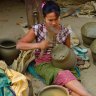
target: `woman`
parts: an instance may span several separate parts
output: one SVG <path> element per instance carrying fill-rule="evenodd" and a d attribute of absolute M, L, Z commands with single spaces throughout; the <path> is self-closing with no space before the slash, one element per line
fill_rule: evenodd
<path fill-rule="evenodd" d="M 52 60 L 51 55 L 52 43 L 47 39 L 48 29 L 50 26 L 54 27 L 54 28 L 59 31 L 54 32 L 56 39 L 58 42 L 66 45 L 69 47 L 70 47 L 70 34 L 69 30 L 60 24 L 60 17 L 59 19 L 60 14 L 60 10 L 59 5 L 52 1 L 47 1 L 45 5 L 44 5 L 42 9 L 44 18 L 44 23 L 42 24 L 38 24 L 33 26 L 29 31 L 22 39 L 18 41 L 17 45 L 17 49 L 25 50 L 34 49 L 35 49 L 35 53 L 36 57 L 35 62 L 36 62 L 35 67 L 37 73 L 45 79 L 46 84 L 54 84 L 61 85 L 67 87 L 70 91 L 71 89 L 70 94 L 73 96 L 91 96 L 85 89 L 81 84 L 71 72 L 72 71 L 67 70 L 63 70 L 58 68 L 56 68 L 49 62 Z M 44 50 L 42 55 L 39 54 L 41 54 L 41 50 Z M 36 43 L 33 43 L 31 42 L 35 40 L 36 40 Z"/>

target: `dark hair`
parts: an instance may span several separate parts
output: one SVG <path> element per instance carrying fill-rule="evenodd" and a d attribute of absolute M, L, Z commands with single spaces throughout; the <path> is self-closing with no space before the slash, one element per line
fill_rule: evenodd
<path fill-rule="evenodd" d="M 43 11 L 43 16 L 45 17 L 48 13 L 55 12 L 56 16 L 59 17 L 60 15 L 60 8 L 58 4 L 52 1 L 47 1 L 43 7 L 42 13 Z"/>

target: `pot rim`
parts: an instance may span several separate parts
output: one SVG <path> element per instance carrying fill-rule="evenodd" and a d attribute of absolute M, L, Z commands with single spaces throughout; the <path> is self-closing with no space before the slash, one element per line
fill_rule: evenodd
<path fill-rule="evenodd" d="M 48 85 L 50 86 L 46 86 L 39 91 L 38 96 L 39 96 L 46 90 L 53 88 L 57 88 L 62 90 L 65 91 L 67 96 L 69 96 L 69 92 L 65 87 L 58 85 Z"/>
<path fill-rule="evenodd" d="M 3 48 L 8 49 L 17 47 L 16 46 L 16 42 L 14 40 L 2 39 L 0 42 L 0 47 Z M 9 41 L 14 43 L 14 44 L 10 46 L 5 46 L 1 44 L 4 42 L 8 42 Z"/>
<path fill-rule="evenodd" d="M 7 46 L 0 45 L 1 48 L 10 49 L 11 48 L 15 48 L 16 46 L 16 45 L 5 47 Z"/>

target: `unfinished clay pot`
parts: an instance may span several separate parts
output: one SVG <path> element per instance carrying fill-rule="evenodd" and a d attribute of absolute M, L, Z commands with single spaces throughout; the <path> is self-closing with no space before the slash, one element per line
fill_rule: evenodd
<path fill-rule="evenodd" d="M 5 39 L 1 40 L 0 41 L 0 55 L 1 59 L 5 61 L 8 65 L 11 65 L 15 58 L 16 59 L 18 56 L 20 51 L 16 49 L 16 42 L 11 40 Z"/>
<path fill-rule="evenodd" d="M 96 39 L 95 39 L 90 46 L 91 51 L 93 59 L 94 64 L 96 65 Z"/>
<path fill-rule="evenodd" d="M 90 47 L 90 44 L 93 43 L 91 42 L 95 40 L 96 36 L 96 22 L 89 22 L 85 24 L 81 27 L 81 33 L 84 46 L 89 47 Z"/>
<path fill-rule="evenodd" d="M 59 44 L 55 46 L 52 50 L 52 63 L 55 67 L 63 69 L 69 69 L 73 67 L 75 64 L 76 66 L 77 60 L 76 56 L 72 49 L 68 48 L 67 46 L 62 44 Z"/>

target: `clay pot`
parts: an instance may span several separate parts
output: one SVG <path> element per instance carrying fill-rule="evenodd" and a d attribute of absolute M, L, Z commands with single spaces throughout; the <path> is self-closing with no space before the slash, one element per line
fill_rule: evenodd
<path fill-rule="evenodd" d="M 16 42 L 15 41 L 4 39 L 6 40 L 2 39 L 4 40 L 0 40 L 0 55 L 1 59 L 5 61 L 8 65 L 11 65 L 13 63 L 14 59 L 16 59 L 18 56 L 20 52 L 20 51 L 16 49 Z"/>
<path fill-rule="evenodd" d="M 77 60 L 76 56 L 73 50 L 69 48 L 65 45 L 61 44 L 57 45 L 52 49 L 52 63 L 55 67 L 63 69 L 69 69 L 73 67 L 75 64 L 76 66 Z"/>
<path fill-rule="evenodd" d="M 93 59 L 94 64 L 96 65 L 96 39 L 95 39 L 90 46 L 91 51 Z"/>
<path fill-rule="evenodd" d="M 89 22 L 85 24 L 81 27 L 81 34 L 84 46 L 86 47 L 90 47 L 90 46 L 93 40 L 94 41 L 96 38 L 96 22 Z"/>
<path fill-rule="evenodd" d="M 51 86 L 47 86 L 42 89 L 41 90 L 38 94 L 38 96 L 60 96 L 58 95 L 63 96 L 70 96 L 68 91 L 65 87 L 58 85 L 49 85 Z"/>

